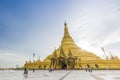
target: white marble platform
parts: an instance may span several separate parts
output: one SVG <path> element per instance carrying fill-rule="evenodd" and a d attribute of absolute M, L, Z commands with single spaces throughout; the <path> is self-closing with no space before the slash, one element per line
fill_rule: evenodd
<path fill-rule="evenodd" d="M 36 70 L 35 72 L 29 71 L 28 76 L 26 79 L 23 74 L 23 70 L 3 70 L 5 71 L 0 71 L 0 80 L 120 80 L 120 70 L 95 70 L 97 71 L 93 70 L 92 72 L 87 72 L 84 70 L 67 70 L 69 71 L 63 70 L 56 70 L 52 72 L 50 72 L 47 70 Z"/>

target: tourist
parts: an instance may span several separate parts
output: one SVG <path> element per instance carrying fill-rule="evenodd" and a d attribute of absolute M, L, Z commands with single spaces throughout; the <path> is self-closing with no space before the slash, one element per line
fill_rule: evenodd
<path fill-rule="evenodd" d="M 92 72 L 92 68 L 88 68 L 89 72 Z"/>
<path fill-rule="evenodd" d="M 92 68 L 90 68 L 90 72 L 92 72 Z"/>
<path fill-rule="evenodd" d="M 86 73 L 87 72 L 87 68 L 85 68 Z"/>
<path fill-rule="evenodd" d="M 49 72 L 51 72 L 55 70 L 53 68 L 49 68 Z"/>
<path fill-rule="evenodd" d="M 33 69 L 33 72 L 35 72 L 35 69 Z"/>
<path fill-rule="evenodd" d="M 49 68 L 49 72 L 53 71 L 52 70 L 52 68 Z"/>
<path fill-rule="evenodd" d="M 27 78 L 28 76 L 28 71 L 25 67 L 24 72 L 24 77 Z"/>

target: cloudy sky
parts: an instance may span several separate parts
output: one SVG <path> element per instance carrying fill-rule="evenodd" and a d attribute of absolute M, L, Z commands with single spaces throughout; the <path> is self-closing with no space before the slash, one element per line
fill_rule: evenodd
<path fill-rule="evenodd" d="M 61 42 L 62 36 L 63 38 L 64 23 L 66 20 L 69 30 L 70 34 L 78 46 L 84 49 L 95 53 L 95 54 L 104 58 L 105 56 L 100 47 L 104 47 L 106 51 L 107 55 L 109 55 L 109 50 L 115 56 L 120 56 L 120 0 L 0 0 L 0 67 L 16 67 L 16 65 L 23 66 L 26 60 L 32 59 L 32 56 L 34 52 L 35 54 L 35 59 L 39 58 L 43 59 L 48 55 L 53 52 L 55 47 L 58 48 Z"/>

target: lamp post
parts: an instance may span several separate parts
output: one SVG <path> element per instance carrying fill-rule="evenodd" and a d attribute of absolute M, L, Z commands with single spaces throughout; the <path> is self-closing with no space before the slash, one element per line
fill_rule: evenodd
<path fill-rule="evenodd" d="M 35 66 L 34 56 L 35 58 L 35 53 L 33 53 L 33 72 L 35 71 L 35 67 L 34 64 Z"/>

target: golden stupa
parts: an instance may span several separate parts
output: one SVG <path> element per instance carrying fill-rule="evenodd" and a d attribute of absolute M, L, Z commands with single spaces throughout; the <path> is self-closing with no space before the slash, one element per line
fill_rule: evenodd
<path fill-rule="evenodd" d="M 58 49 L 55 49 L 55 50 L 52 54 L 48 55 L 42 62 L 39 58 L 36 62 L 35 59 L 33 62 L 29 60 L 30 61 L 26 61 L 26 64 L 25 62 L 24 67 L 28 68 L 29 69 L 46 69 L 50 68 L 59 69 L 83 69 L 87 68 L 100 69 L 120 69 L 120 60 L 116 57 L 109 59 L 103 59 L 91 52 L 89 52 L 78 47 L 73 40 L 69 33 L 68 28 L 66 23 L 63 25 L 65 26 L 64 29 L 64 35 L 62 39 L 61 44 Z"/>

